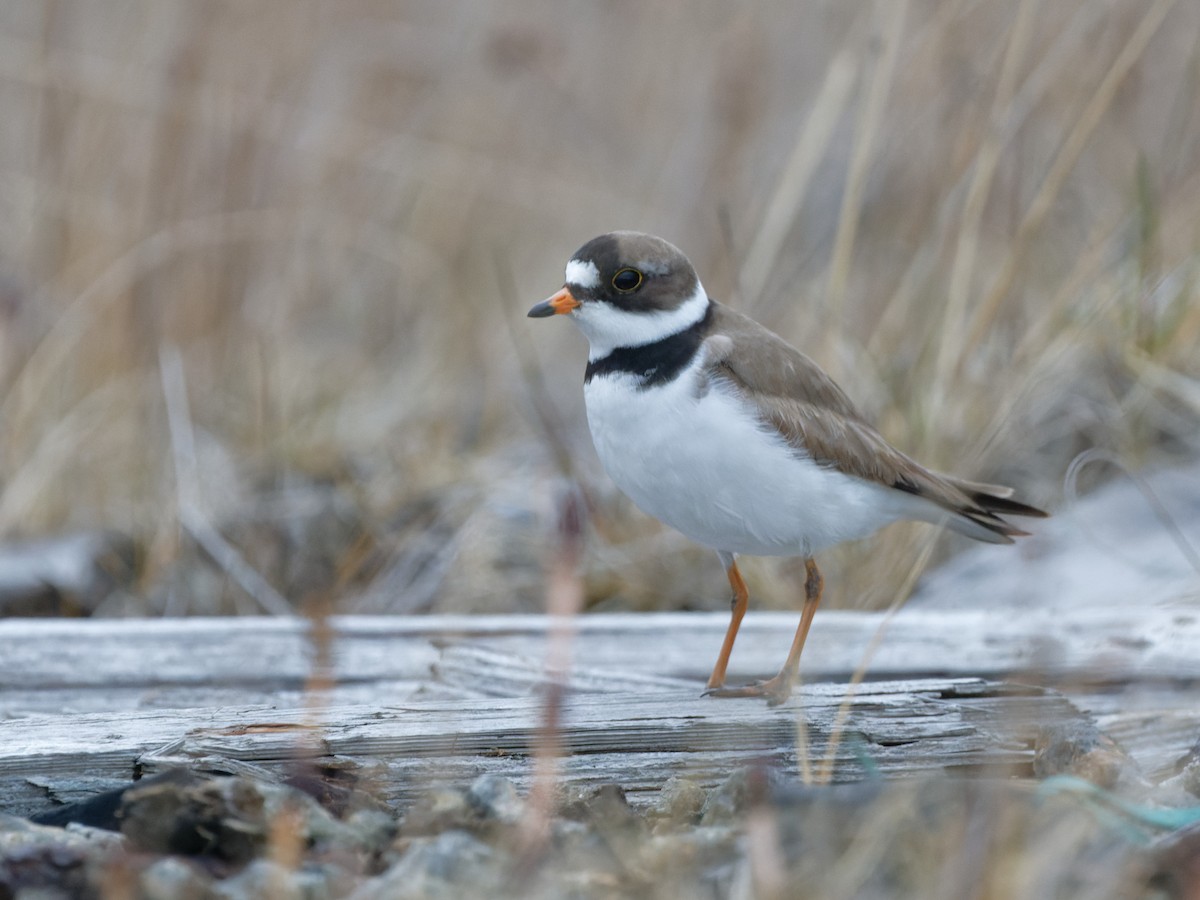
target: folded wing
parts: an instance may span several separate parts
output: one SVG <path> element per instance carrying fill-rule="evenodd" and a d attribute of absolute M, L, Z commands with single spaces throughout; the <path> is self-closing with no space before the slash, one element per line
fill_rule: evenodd
<path fill-rule="evenodd" d="M 886 486 L 926 502 L 914 504 L 912 518 L 937 522 L 973 538 L 994 543 L 1010 543 L 1013 537 L 1028 534 L 1000 517 L 1006 515 L 1045 517 L 1046 512 L 1011 499 L 1011 488 L 968 481 L 932 472 L 889 444 L 861 414 L 848 397 L 811 359 L 749 318 L 717 304 L 711 336 L 706 340 L 706 361 L 711 377 L 726 379 L 754 405 L 763 424 L 775 430 L 798 453 L 846 474 Z"/>

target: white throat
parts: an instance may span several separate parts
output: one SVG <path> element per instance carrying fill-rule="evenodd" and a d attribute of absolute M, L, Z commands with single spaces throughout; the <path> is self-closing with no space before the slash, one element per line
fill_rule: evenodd
<path fill-rule="evenodd" d="M 589 362 L 606 357 L 615 349 L 641 346 L 656 342 L 686 329 L 703 319 L 710 301 L 702 285 L 697 281 L 696 290 L 675 309 L 644 312 L 629 312 L 602 302 L 587 302 L 571 312 L 571 316 L 589 342 Z"/>

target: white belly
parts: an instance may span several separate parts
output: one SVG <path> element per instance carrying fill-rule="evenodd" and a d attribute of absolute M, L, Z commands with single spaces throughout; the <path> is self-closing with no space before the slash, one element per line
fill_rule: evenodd
<path fill-rule="evenodd" d="M 589 425 L 598 455 L 613 481 L 643 510 L 698 542 L 717 550 L 754 555 L 807 556 L 838 543 L 862 537 L 902 516 L 891 490 L 800 458 L 775 432 L 759 423 L 738 399 L 733 389 L 720 383 L 698 398 L 693 373 L 687 370 L 671 382 L 640 392 L 628 376 L 614 375 L 593 378 L 584 388 Z"/>

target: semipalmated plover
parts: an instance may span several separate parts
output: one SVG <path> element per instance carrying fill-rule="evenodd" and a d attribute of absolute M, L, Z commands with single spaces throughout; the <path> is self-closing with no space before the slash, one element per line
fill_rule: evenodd
<path fill-rule="evenodd" d="M 639 508 L 718 553 L 733 591 L 731 620 L 705 693 L 720 696 L 762 696 L 776 704 L 787 698 L 798 675 L 799 659 L 822 592 L 822 579 L 812 555 L 839 543 L 861 538 L 898 519 L 937 523 L 981 542 L 1008 543 L 1025 533 L 1001 515 L 1043 517 L 1045 512 L 1011 499 L 1012 489 L 933 473 L 890 445 L 860 414 L 844 392 L 809 358 L 755 321 L 710 299 L 685 254 L 663 239 L 636 232 L 613 232 L 589 241 L 567 261 L 564 288 L 530 310 L 529 317 L 570 316 L 591 345 L 583 383 L 587 417 L 596 450 L 609 475 Z M 800 623 L 783 669 L 772 679 L 740 687 L 724 686 L 728 660 L 750 596 L 736 564 L 738 554 L 805 557 L 807 578 Z"/>

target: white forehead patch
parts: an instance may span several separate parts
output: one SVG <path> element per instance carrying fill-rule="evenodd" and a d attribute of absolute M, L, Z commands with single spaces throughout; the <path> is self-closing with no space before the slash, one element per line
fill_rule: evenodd
<path fill-rule="evenodd" d="M 600 282 L 599 273 L 595 264 L 590 261 L 572 259 L 567 262 L 565 273 L 565 280 L 567 284 L 577 286 L 584 289 L 590 289 L 598 287 Z"/>

